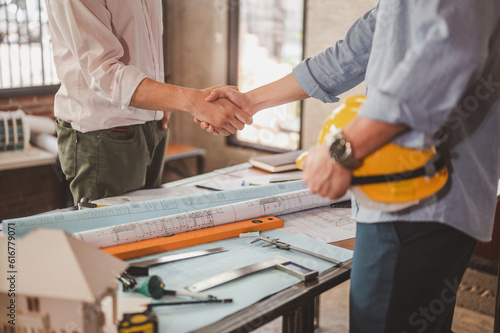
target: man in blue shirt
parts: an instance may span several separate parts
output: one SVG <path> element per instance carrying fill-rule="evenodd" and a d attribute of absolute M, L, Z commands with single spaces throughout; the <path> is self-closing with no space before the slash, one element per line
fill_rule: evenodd
<path fill-rule="evenodd" d="M 447 137 L 449 179 L 444 189 L 409 208 L 394 212 L 377 211 L 363 206 L 353 199 L 353 215 L 358 223 L 351 278 L 350 319 L 350 332 L 450 332 L 457 290 L 477 240 L 488 242 L 491 238 L 500 170 L 500 19 L 500 0 L 426 0 L 380 0 L 378 6 L 356 21 L 343 40 L 316 56 L 305 60 L 294 69 L 293 74 L 244 94 L 230 88 L 224 88 L 213 92 L 209 99 L 228 98 L 251 115 L 265 108 L 310 97 L 336 103 L 338 95 L 365 81 L 367 89 L 367 98 L 354 120 L 344 127 L 341 136 L 352 145 L 351 160 L 360 161 L 390 141 L 404 147 L 422 149 L 432 144 L 432 134 L 437 131 L 445 132 Z M 307 159 L 304 180 L 312 192 L 337 199 L 351 186 L 352 170 L 341 163 L 330 159 L 328 145 L 321 145 L 312 149 Z M 201 127 L 214 131 L 209 124 L 202 122 Z"/>

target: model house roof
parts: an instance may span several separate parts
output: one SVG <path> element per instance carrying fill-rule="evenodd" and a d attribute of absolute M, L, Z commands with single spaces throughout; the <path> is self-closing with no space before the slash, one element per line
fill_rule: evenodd
<path fill-rule="evenodd" d="M 16 293 L 23 295 L 73 300 L 87 302 L 93 302 L 102 297 L 108 288 L 116 283 L 115 279 L 125 270 L 128 264 L 106 253 L 72 237 L 63 231 L 54 229 L 36 229 L 21 239 L 15 241 L 16 255 L 14 271 L 16 271 Z M 7 238 L 0 238 L 1 250 L 5 249 L 4 254 L 7 253 Z M 0 292 L 8 292 L 9 286 L 2 283 L 0 287 Z M 9 266 L 1 268 L 4 273 L 12 270 Z M 2 260 L 2 266 L 10 264 Z"/>

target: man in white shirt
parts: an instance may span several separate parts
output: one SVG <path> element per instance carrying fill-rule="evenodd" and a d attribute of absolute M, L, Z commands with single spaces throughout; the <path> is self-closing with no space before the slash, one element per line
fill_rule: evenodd
<path fill-rule="evenodd" d="M 172 111 L 185 111 L 214 125 L 221 134 L 227 135 L 241 129 L 252 122 L 251 117 L 227 100 L 222 100 L 218 105 L 204 101 L 209 92 L 164 84 L 162 33 L 163 34 L 161 0 L 46 0 L 55 63 L 61 86 L 56 95 L 54 108 L 58 130 L 58 143 L 62 168 L 69 183 L 76 204 L 83 196 L 93 200 L 104 197 L 117 195 L 134 190 L 159 186 L 168 134 L 167 125 Z"/>

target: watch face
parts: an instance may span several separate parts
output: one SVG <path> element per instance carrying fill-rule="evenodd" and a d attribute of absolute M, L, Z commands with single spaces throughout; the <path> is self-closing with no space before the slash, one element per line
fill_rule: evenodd
<path fill-rule="evenodd" d="M 330 139 L 331 144 L 329 150 L 330 157 L 333 162 L 338 163 L 342 166 L 347 169 L 353 170 L 357 168 L 361 165 L 361 161 L 355 160 L 351 144 L 342 134 L 341 130 L 334 133 Z"/>
<path fill-rule="evenodd" d="M 337 161 L 342 158 L 346 151 L 346 140 L 342 138 L 336 138 L 330 147 L 330 154 L 333 159 Z"/>

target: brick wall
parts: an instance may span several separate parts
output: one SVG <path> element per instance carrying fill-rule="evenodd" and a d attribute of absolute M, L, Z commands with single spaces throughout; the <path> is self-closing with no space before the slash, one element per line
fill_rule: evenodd
<path fill-rule="evenodd" d="M 0 111 L 14 111 L 19 109 L 23 110 L 27 114 L 32 115 L 53 117 L 54 94 L 49 94 L 45 95 L 33 95 L 21 97 L 14 97 L 10 98 L 0 99 Z"/>

